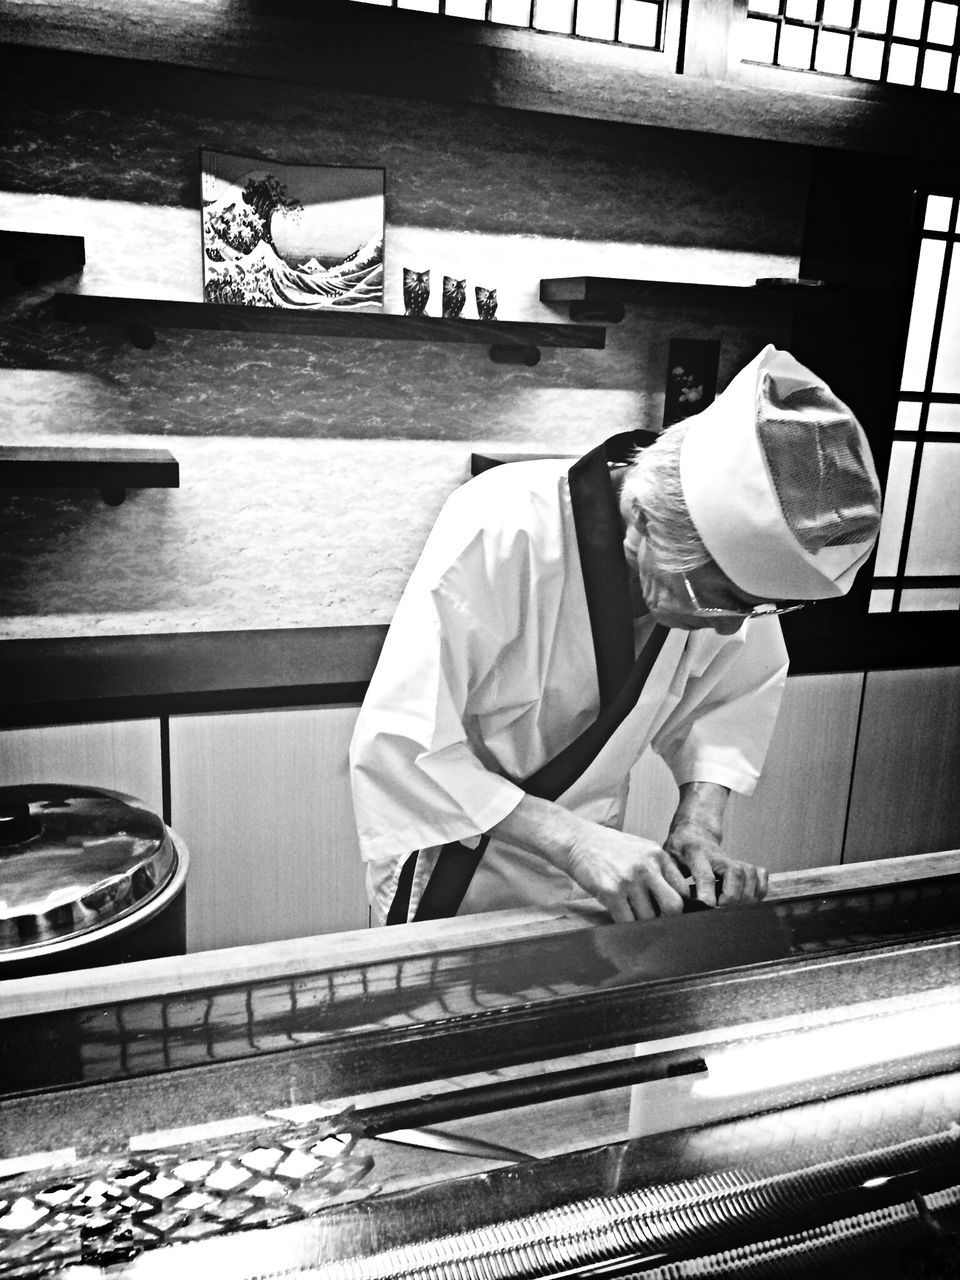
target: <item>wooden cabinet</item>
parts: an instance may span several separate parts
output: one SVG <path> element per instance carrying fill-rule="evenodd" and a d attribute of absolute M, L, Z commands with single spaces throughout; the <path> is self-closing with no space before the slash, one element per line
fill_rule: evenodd
<path fill-rule="evenodd" d="M 51 782 L 95 786 L 136 796 L 159 814 L 163 809 L 160 728 L 157 719 L 42 726 L 0 731 L 0 786 Z"/>
<path fill-rule="evenodd" d="M 853 765 L 862 681 L 862 672 L 789 677 L 763 774 L 752 797 L 731 796 L 725 828 L 725 848 L 732 855 L 779 871 L 839 864 L 842 858 L 847 801 Z M 676 805 L 677 789 L 665 764 L 648 751 L 634 769 L 626 828 L 663 840 Z"/>
<path fill-rule="evenodd" d="M 368 908 L 350 798 L 347 750 L 358 708 L 337 706 L 173 717 L 170 724 L 171 822 L 192 851 L 187 900 L 187 949 L 195 951 L 364 927 L 368 922 Z"/>

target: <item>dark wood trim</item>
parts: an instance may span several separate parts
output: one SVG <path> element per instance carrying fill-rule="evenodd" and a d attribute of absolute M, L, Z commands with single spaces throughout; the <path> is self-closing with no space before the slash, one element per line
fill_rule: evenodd
<path fill-rule="evenodd" d="M 15 728 L 47 724 L 78 723 L 182 714 L 360 703 L 376 664 L 386 631 L 385 624 L 335 627 L 0 641 L 0 668 L 4 673 L 6 693 L 0 708 L 0 728 Z M 793 675 L 957 665 L 960 648 L 960 617 L 871 618 L 870 638 L 857 649 L 844 642 L 844 626 L 821 620 L 811 639 L 795 629 L 808 610 L 784 619 Z M 824 619 L 824 615 L 810 609 L 809 617 Z"/>
<path fill-rule="evenodd" d="M 815 75 L 730 65 L 724 55 L 696 56 L 692 74 L 677 74 L 671 55 L 596 42 L 333 0 L 319 4 L 296 0 L 244 5 L 229 20 L 189 0 L 126 7 L 122 23 L 108 7 L 67 0 L 57 5 L 0 0 L 0 39 L 12 47 L 46 48 L 110 59 L 156 62 L 358 93 L 459 102 L 576 117 L 893 155 L 922 156 L 942 163 L 942 138 L 955 136 L 960 109 L 956 95 Z M 712 31 L 728 29 L 718 6 L 703 0 L 699 7 L 713 15 Z"/>
<path fill-rule="evenodd" d="M 374 668 L 387 629 L 383 625 L 333 627 L 0 641 L 0 664 L 5 674 L 6 695 L 0 710 L 0 724 L 5 727 L 129 718 L 178 713 L 359 702 Z"/>

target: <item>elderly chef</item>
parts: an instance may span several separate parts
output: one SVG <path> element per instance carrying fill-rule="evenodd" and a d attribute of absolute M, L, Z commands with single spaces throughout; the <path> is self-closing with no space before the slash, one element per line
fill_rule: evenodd
<path fill-rule="evenodd" d="M 596 913 L 598 903 L 618 922 L 680 912 L 691 894 L 709 906 L 763 898 L 767 873 L 721 852 L 722 820 L 728 793 L 753 791 L 773 730 L 788 664 L 777 614 L 847 592 L 874 545 L 880 517 L 880 490 L 865 434 L 849 409 L 792 355 L 768 345 L 702 413 L 655 436 L 640 432 L 612 438 L 572 466 L 559 460 L 520 461 L 483 472 L 452 494 L 435 524 L 395 614 L 357 723 L 350 754 L 356 818 L 375 919 L 388 923 L 531 905 Z M 679 787 L 679 804 L 665 843 L 621 830 L 631 768 L 648 745 L 666 761 Z"/>

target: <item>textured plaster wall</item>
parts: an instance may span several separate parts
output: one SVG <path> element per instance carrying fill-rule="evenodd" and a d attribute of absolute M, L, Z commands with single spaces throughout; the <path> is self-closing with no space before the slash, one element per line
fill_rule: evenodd
<path fill-rule="evenodd" d="M 380 166 L 386 170 L 386 311 L 402 312 L 401 271 L 405 265 L 498 288 L 501 319 L 568 319 L 537 299 L 541 276 L 589 274 L 740 283 L 795 272 L 805 205 L 806 153 L 743 140 L 639 129 L 483 108 L 384 99 L 207 73 L 24 50 L 7 55 L 0 91 L 0 228 L 84 234 L 88 261 L 82 274 L 40 288 L 0 293 L 0 438 L 6 443 L 166 447 L 181 463 L 181 489 L 133 491 L 122 507 L 106 507 L 93 491 L 0 489 L 0 638 L 386 622 L 444 496 L 467 478 L 470 452 L 487 447 L 579 453 L 615 430 L 660 424 L 669 338 L 721 337 L 721 385 L 766 342 L 787 343 L 785 324 L 772 313 L 629 315 L 622 325 L 608 327 L 605 351 L 546 351 L 535 369 L 494 365 L 484 347 L 163 331 L 151 351 L 135 349 L 118 329 L 57 323 L 50 298 L 54 288 L 118 295 L 200 300 L 199 146 L 291 162 Z M 427 312 L 439 314 L 438 290 Z"/>

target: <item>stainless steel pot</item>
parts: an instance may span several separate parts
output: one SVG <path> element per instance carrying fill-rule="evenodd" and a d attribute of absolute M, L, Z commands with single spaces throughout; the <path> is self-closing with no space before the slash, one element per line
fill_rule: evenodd
<path fill-rule="evenodd" d="M 87 786 L 40 784 L 0 788 L 0 980 L 185 952 L 185 882 L 189 857 L 185 846 L 153 811 L 134 797 Z"/>

